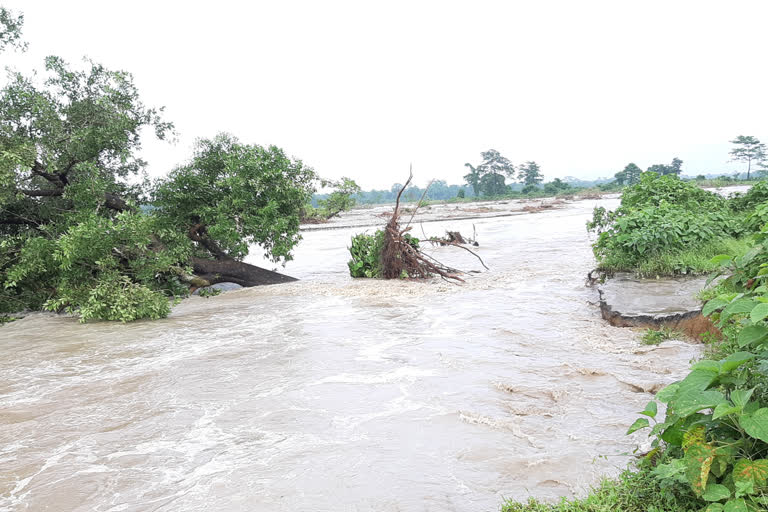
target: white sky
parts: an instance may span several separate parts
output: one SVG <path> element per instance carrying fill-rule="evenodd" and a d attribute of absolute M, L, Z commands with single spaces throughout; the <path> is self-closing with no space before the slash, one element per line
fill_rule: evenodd
<path fill-rule="evenodd" d="M 145 155 L 153 175 L 161 175 L 190 156 L 193 140 L 227 130 L 245 142 L 280 146 L 327 177 L 351 176 L 364 188 L 389 188 L 392 183 L 404 181 L 412 161 L 418 185 L 435 178 L 461 183 L 465 162 L 478 163 L 480 152 L 494 147 L 516 164 L 536 159 L 547 178 L 611 176 L 632 160 L 642 168 L 681 157 L 685 174 L 740 170 L 746 166 L 728 162 L 729 141 L 739 134 L 754 135 L 768 143 L 767 39 L 768 1 L 574 1 L 348 1 L 176 1 L 0 0 L 0 5 L 25 13 L 25 37 L 31 48 L 23 56 L 7 52 L 0 59 L 18 69 L 42 68 L 43 56 L 55 53 L 76 64 L 85 55 L 109 67 L 133 72 L 146 105 L 166 106 L 167 118 L 175 123 L 181 136 L 176 146 L 145 140 Z"/>

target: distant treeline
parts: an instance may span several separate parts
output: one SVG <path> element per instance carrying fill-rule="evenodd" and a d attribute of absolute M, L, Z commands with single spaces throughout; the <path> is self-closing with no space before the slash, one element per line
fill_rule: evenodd
<path fill-rule="evenodd" d="M 427 191 L 426 199 L 432 201 L 450 200 L 459 197 L 472 198 L 476 197 L 472 187 L 466 184 L 449 184 L 444 180 L 435 180 Z M 379 204 L 394 203 L 397 193 L 403 185 L 395 182 L 389 189 L 381 189 L 365 190 L 352 195 L 357 204 Z M 543 191 L 560 183 L 568 185 L 569 190 L 594 188 L 615 182 L 615 179 L 607 178 L 599 178 L 592 180 L 583 180 L 572 177 L 568 177 L 541 184 L 536 187 Z M 681 176 L 682 180 L 707 179 L 721 179 L 729 181 L 746 179 L 746 173 L 733 174 L 713 173 L 708 173 L 695 176 Z M 417 201 L 422 197 L 425 187 L 409 186 L 403 194 L 404 199 L 409 202 Z M 525 185 L 521 183 L 514 183 L 507 186 L 510 193 L 521 193 Z M 315 194 L 312 199 L 313 206 L 318 207 L 318 201 L 327 200 L 330 194 L 326 193 L 323 194 Z M 562 190 L 559 186 L 556 190 Z"/>

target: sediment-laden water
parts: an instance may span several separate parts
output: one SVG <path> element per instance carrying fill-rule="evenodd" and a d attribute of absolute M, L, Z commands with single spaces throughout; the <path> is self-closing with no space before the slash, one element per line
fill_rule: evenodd
<path fill-rule="evenodd" d="M 423 224 L 427 234 L 439 234 L 449 227 L 469 234 L 476 225 L 481 255 L 492 271 L 469 275 L 467 283 L 351 281 L 346 271 L 348 237 L 362 228 L 308 232 L 286 272 L 303 279 L 296 283 L 186 300 L 165 320 L 124 325 L 108 323 L 81 324 L 69 317 L 35 314 L 0 329 L 0 509 L 32 511 L 497 511 L 503 497 L 553 497 L 582 492 L 602 474 L 614 474 L 627 463 L 626 455 L 645 437 L 622 435 L 655 390 L 684 375 L 697 347 L 673 340 L 658 347 L 642 346 L 632 330 L 609 327 L 601 320 L 592 291 L 584 286 L 585 273 L 594 265 L 584 224 L 597 201 L 580 201 L 557 210 L 520 216 Z M 453 248 L 437 248 L 436 258 L 465 269 L 481 269 L 473 256 Z"/>

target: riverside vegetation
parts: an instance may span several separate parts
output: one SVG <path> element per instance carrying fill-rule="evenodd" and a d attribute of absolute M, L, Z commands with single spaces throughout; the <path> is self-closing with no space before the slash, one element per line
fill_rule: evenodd
<path fill-rule="evenodd" d="M 126 321 L 166 317 L 173 302 L 198 288 L 225 281 L 247 286 L 285 282 L 293 279 L 243 262 L 255 245 L 271 263 L 283 264 L 291 259 L 293 249 L 300 239 L 300 216 L 319 184 L 339 188 L 322 204 L 324 215 L 332 216 L 351 206 L 349 195 L 360 188 L 348 178 L 335 183 L 320 179 L 312 169 L 277 147 L 247 144 L 226 133 L 198 140 L 191 158 L 161 179 L 150 181 L 144 173 L 145 163 L 136 155 L 141 147 L 140 132 L 149 131 L 161 140 L 174 136 L 174 125 L 162 118 L 162 110 L 144 106 L 130 73 L 110 70 L 91 61 L 79 69 L 54 56 L 45 60 L 45 78 L 11 72 L 0 94 L 0 313 L 5 321 L 12 319 L 8 314 L 26 310 L 46 310 L 78 314 L 82 322 L 92 319 Z M 21 41 L 22 17 L 0 7 L 0 50 L 26 48 Z"/>
<path fill-rule="evenodd" d="M 720 198 L 671 177 L 648 174 L 624 192 L 620 208 L 611 213 L 598 208 L 588 228 L 600 233 L 593 246 L 600 265 L 606 269 L 673 274 L 713 270 L 713 276 L 728 276 L 708 292 L 703 314 L 711 318 L 722 333 L 721 340 L 710 336 L 704 359 L 694 363 L 687 377 L 659 391 L 627 433 L 648 429 L 653 448 L 616 479 L 606 480 L 585 498 L 547 505 L 532 498 L 527 502 L 510 501 L 503 506 L 503 512 L 600 512 L 604 511 L 647 512 L 703 511 L 708 512 L 740 512 L 768 510 L 768 281 L 768 182 L 759 182 L 747 193 L 730 199 Z M 710 258 L 687 259 L 695 250 L 711 255 L 718 246 L 733 250 Z M 662 256 L 664 263 L 653 267 L 651 261 Z M 660 412 L 666 407 L 663 421 Z"/>

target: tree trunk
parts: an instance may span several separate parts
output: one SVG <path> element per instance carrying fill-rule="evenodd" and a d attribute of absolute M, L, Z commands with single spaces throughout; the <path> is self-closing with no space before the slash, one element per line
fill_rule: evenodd
<path fill-rule="evenodd" d="M 245 287 L 285 283 L 294 281 L 298 279 L 232 259 L 214 260 L 193 257 L 191 261 L 195 274 L 210 284 L 225 282 L 233 282 Z"/>

